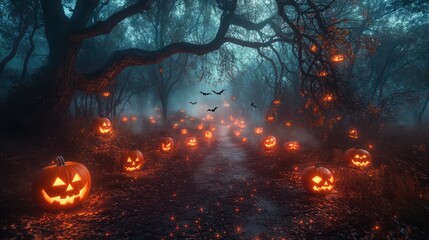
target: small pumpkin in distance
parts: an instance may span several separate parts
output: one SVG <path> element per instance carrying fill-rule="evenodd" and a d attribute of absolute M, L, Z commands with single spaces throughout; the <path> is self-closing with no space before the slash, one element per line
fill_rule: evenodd
<path fill-rule="evenodd" d="M 145 161 L 144 157 L 141 151 L 137 150 L 132 150 L 126 152 L 123 158 L 123 167 L 125 171 L 132 172 L 137 171 L 141 169 L 145 162 Z"/>
<path fill-rule="evenodd" d="M 95 134 L 100 135 L 107 135 L 111 133 L 112 131 L 112 125 L 109 119 L 107 118 L 97 118 L 93 120 L 93 126 Z"/>
<path fill-rule="evenodd" d="M 164 137 L 160 139 L 160 148 L 161 152 L 166 153 L 167 153 L 171 152 L 174 148 L 174 142 L 173 138 L 169 137 Z"/>
<path fill-rule="evenodd" d="M 273 136 L 267 136 L 263 138 L 262 137 L 261 143 L 262 149 L 265 151 L 270 151 L 276 149 L 277 145 L 277 141 L 275 137 Z"/>
<path fill-rule="evenodd" d="M 299 142 L 295 141 L 288 141 L 284 143 L 284 147 L 285 151 L 290 152 L 297 152 L 301 150 L 301 146 L 300 146 Z"/>
<path fill-rule="evenodd" d="M 347 150 L 344 155 L 345 160 L 349 162 L 352 166 L 360 168 L 366 168 L 370 166 L 371 164 L 372 158 L 369 152 L 363 149 L 362 149 L 351 148 Z"/>
<path fill-rule="evenodd" d="M 62 156 L 55 157 L 56 164 L 48 166 L 39 171 L 33 182 L 33 187 L 32 187 L 35 198 L 39 205 L 46 209 L 55 210 L 63 210 L 75 207 L 82 203 L 89 193 L 91 186 L 91 177 L 89 171 L 83 164 L 69 161 L 66 162 Z"/>
<path fill-rule="evenodd" d="M 315 166 L 311 166 L 304 169 L 301 175 L 301 181 L 303 188 L 308 192 L 317 195 L 326 195 L 330 193 L 333 189 L 334 185 L 334 179 L 333 175 L 329 169 L 320 166 L 319 164 Z"/>
<path fill-rule="evenodd" d="M 185 143 L 187 147 L 188 145 L 188 147 L 193 148 L 197 147 L 198 143 L 197 138 L 193 137 L 189 137 L 185 139 Z"/>

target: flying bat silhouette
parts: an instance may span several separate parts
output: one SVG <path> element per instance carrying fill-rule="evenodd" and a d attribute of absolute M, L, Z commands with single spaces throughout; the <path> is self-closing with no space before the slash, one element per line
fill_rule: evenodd
<path fill-rule="evenodd" d="M 218 107 L 216 107 L 212 109 L 207 109 L 207 111 L 215 112 Z"/>
<path fill-rule="evenodd" d="M 211 91 L 217 95 L 220 95 L 226 90 L 224 89 L 219 92 L 217 92 L 213 90 Z"/>
<path fill-rule="evenodd" d="M 200 91 L 201 94 L 205 96 L 210 95 L 211 95 L 211 93 L 207 93 Z"/>
<path fill-rule="evenodd" d="M 188 102 L 193 105 L 197 104 L 197 102 Z"/>
<path fill-rule="evenodd" d="M 252 107 L 257 108 L 256 104 L 255 106 L 253 102 L 252 101 L 251 105 Z"/>

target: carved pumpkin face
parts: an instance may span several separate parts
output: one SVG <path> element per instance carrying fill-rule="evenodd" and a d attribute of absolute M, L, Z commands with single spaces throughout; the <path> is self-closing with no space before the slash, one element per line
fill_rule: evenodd
<path fill-rule="evenodd" d="M 124 155 L 123 166 L 125 170 L 126 171 L 130 172 L 137 171 L 141 169 L 144 163 L 144 157 L 141 151 L 137 150 L 132 150 L 134 151 L 129 151 Z"/>
<path fill-rule="evenodd" d="M 194 137 L 188 137 L 190 138 L 186 138 L 185 142 L 186 146 L 193 148 L 198 146 L 197 145 L 198 143 L 196 138 Z"/>
<path fill-rule="evenodd" d="M 160 148 L 161 152 L 166 153 L 168 153 L 172 151 L 174 147 L 174 142 L 173 138 L 169 137 L 162 137 L 160 141 Z"/>
<path fill-rule="evenodd" d="M 234 131 L 233 132 L 234 136 L 239 137 L 241 135 L 241 131 L 240 130 L 236 130 Z"/>
<path fill-rule="evenodd" d="M 372 164 L 371 163 L 372 158 L 369 152 L 363 149 L 357 149 L 351 148 L 346 151 L 344 155 L 345 160 L 350 162 L 351 165 L 355 167 L 364 168 L 368 167 Z"/>
<path fill-rule="evenodd" d="M 186 135 L 188 132 L 188 130 L 186 129 L 181 129 L 181 133 L 182 135 Z"/>
<path fill-rule="evenodd" d="M 78 205 L 87 197 L 91 187 L 91 177 L 87 168 L 82 164 L 74 162 L 65 162 L 63 157 L 56 157 L 57 164 L 43 168 L 38 174 L 34 180 L 33 185 L 33 190 L 36 199 L 39 204 L 46 209 L 57 210 L 69 209 Z"/>
<path fill-rule="evenodd" d="M 207 140 L 211 140 L 213 137 L 213 133 L 210 131 L 205 131 L 204 136 L 205 139 Z"/>
<path fill-rule="evenodd" d="M 288 152 L 296 152 L 300 151 L 301 148 L 299 142 L 295 141 L 288 141 L 284 143 L 284 149 Z"/>
<path fill-rule="evenodd" d="M 332 56 L 331 59 L 332 62 L 340 62 L 344 61 L 344 55 L 340 54 L 336 54 Z"/>
<path fill-rule="evenodd" d="M 110 120 L 106 118 L 96 118 L 93 122 L 94 130 L 97 135 L 106 135 L 111 133 L 112 131 L 112 126 Z"/>
<path fill-rule="evenodd" d="M 112 94 L 108 91 L 104 91 L 103 93 L 102 91 L 102 96 L 104 97 L 108 97 Z"/>
<path fill-rule="evenodd" d="M 277 144 L 276 138 L 273 136 L 267 136 L 262 139 L 262 146 L 263 150 L 267 151 L 274 150 L 276 148 Z"/>
<path fill-rule="evenodd" d="M 353 139 L 357 139 L 359 138 L 359 134 L 358 130 L 354 128 L 350 128 L 348 131 L 348 136 Z"/>
<path fill-rule="evenodd" d="M 203 130 L 204 129 L 204 125 L 202 123 L 198 125 L 197 128 L 199 130 Z"/>
<path fill-rule="evenodd" d="M 254 132 L 257 136 L 258 135 L 262 134 L 264 129 L 261 127 L 258 127 L 254 128 Z"/>
<path fill-rule="evenodd" d="M 267 121 L 272 122 L 274 120 L 274 116 L 270 115 L 269 114 L 266 118 Z"/>
<path fill-rule="evenodd" d="M 326 168 L 318 166 L 311 166 L 306 168 L 305 168 L 301 175 L 301 181 L 304 189 L 309 192 L 313 194 L 320 195 L 325 195 L 330 193 L 333 189 L 334 178 L 331 172 Z"/>

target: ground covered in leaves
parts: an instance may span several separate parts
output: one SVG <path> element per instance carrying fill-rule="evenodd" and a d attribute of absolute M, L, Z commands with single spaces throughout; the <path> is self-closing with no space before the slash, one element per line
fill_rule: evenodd
<path fill-rule="evenodd" d="M 186 149 L 182 144 L 184 137 L 179 135 L 174 136 L 178 144 L 177 151 L 170 155 L 160 154 L 156 145 L 160 132 L 155 131 L 142 135 L 133 135 L 124 130 L 118 132 L 107 138 L 100 138 L 90 134 L 84 127 L 78 130 L 68 129 L 68 138 L 51 137 L 41 138 L 2 136 L 0 144 L 5 149 L 1 151 L 0 231 L 2 238 L 35 239 L 117 239 L 121 238 L 136 239 L 217 239 L 360 239 L 429 239 L 429 219 L 427 181 L 428 151 L 415 146 L 409 151 L 399 153 L 378 149 L 373 167 L 366 171 L 356 170 L 342 163 L 342 150 L 334 150 L 334 154 L 304 150 L 299 153 L 287 154 L 280 150 L 269 153 L 261 153 L 256 140 L 243 143 L 235 139 L 228 127 L 224 126 L 216 129 L 214 142 L 200 141 L 199 148 L 192 150 Z M 86 201 L 79 207 L 66 211 L 54 212 L 40 209 L 32 199 L 31 187 L 34 174 L 48 164 L 54 155 L 63 155 L 66 160 L 78 161 L 86 165 L 92 174 L 92 189 Z M 324 197 L 311 196 L 301 188 L 300 173 L 304 168 L 320 162 L 332 170 L 336 180 L 334 193 Z M 133 144 L 143 152 L 147 161 L 141 172 L 123 173 L 119 160 L 124 149 L 129 149 Z"/>

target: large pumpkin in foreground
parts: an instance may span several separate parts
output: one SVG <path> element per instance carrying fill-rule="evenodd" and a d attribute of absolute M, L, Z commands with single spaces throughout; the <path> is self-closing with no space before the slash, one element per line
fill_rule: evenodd
<path fill-rule="evenodd" d="M 352 166 L 360 168 L 366 168 L 370 166 L 371 164 L 372 158 L 369 152 L 363 149 L 359 149 L 351 148 L 346 151 L 344 155 L 345 160 L 349 162 Z"/>
<path fill-rule="evenodd" d="M 57 162 L 56 164 L 43 168 L 36 176 L 33 183 L 33 191 L 37 202 L 44 208 L 54 210 L 61 210 L 73 208 L 81 203 L 87 196 L 91 187 L 91 177 L 87 168 L 82 164 L 75 162 L 65 162 L 62 156 L 54 158 Z"/>
<path fill-rule="evenodd" d="M 330 170 L 326 168 L 316 165 L 317 166 L 312 166 L 305 168 L 301 175 L 301 180 L 303 187 L 306 191 L 316 195 L 327 195 L 333 190 L 334 178 Z"/>

